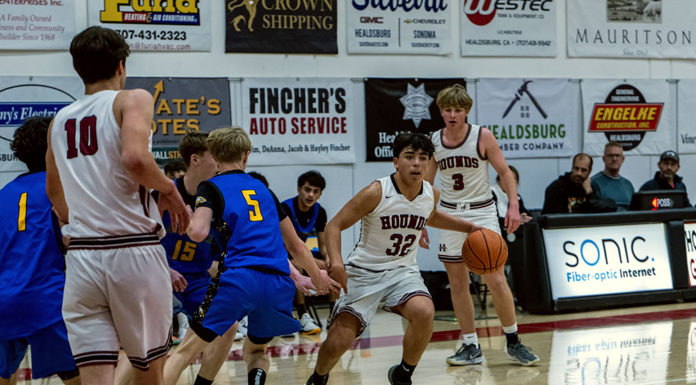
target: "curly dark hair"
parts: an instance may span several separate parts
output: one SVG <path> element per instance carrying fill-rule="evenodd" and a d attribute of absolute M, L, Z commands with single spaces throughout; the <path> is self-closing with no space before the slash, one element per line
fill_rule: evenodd
<path fill-rule="evenodd" d="M 115 74 L 119 64 L 122 61 L 125 67 L 125 61 L 130 53 L 129 47 L 122 35 L 113 30 L 96 26 L 92 26 L 79 33 L 73 39 L 70 46 L 70 50 L 73 60 L 73 66 L 85 84 L 89 84 L 94 83 L 100 80 L 106 80 L 112 78 Z"/>
<path fill-rule="evenodd" d="M 44 117 L 29 117 L 14 133 L 13 140 L 9 146 L 19 160 L 26 164 L 30 172 L 45 171 L 46 169 L 45 157 L 47 148 L 47 132 L 52 118 Z"/>

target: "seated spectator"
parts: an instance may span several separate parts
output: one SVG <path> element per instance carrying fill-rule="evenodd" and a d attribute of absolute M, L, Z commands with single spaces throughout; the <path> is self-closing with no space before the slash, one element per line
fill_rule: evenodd
<path fill-rule="evenodd" d="M 622 146 L 616 142 L 610 142 L 605 145 L 603 159 L 605 165 L 604 170 L 597 173 L 591 179 L 591 189 L 600 197 L 605 198 L 609 198 L 615 201 L 618 211 L 623 211 L 628 210 L 634 190 L 632 183 L 627 179 L 619 175 L 620 169 L 625 159 Z"/>
<path fill-rule="evenodd" d="M 503 228 L 504 219 L 507 212 L 509 201 L 506 191 L 500 183 L 500 177 L 496 175 L 496 184 L 491 187 L 497 207 L 498 215 L 501 224 L 501 228 Z M 528 222 L 533 218 L 528 213 L 521 196 L 518 194 L 520 221 L 521 225 Z M 519 171 L 513 166 L 509 165 L 510 170 L 513 172 L 516 184 L 519 186 Z"/>
<path fill-rule="evenodd" d="M 164 171 L 166 176 L 173 180 L 174 180 L 186 174 L 186 165 L 184 161 L 171 161 L 164 166 Z"/>
<path fill-rule="evenodd" d="M 679 160 L 679 156 L 675 151 L 669 150 L 662 153 L 658 165 L 659 171 L 657 171 L 653 179 L 646 182 L 640 187 L 639 191 L 654 190 L 680 190 L 686 192 L 686 187 L 682 180 L 683 178 L 676 174 L 680 167 Z M 685 203 L 687 207 L 691 206 L 687 196 Z"/>
<path fill-rule="evenodd" d="M 589 176 L 592 168 L 592 158 L 588 155 L 584 153 L 578 153 L 573 157 L 572 170 L 562 175 L 546 188 L 544 205 L 541 214 L 575 213 L 586 213 L 607 212 L 616 211 L 616 203 L 611 199 L 599 197 L 592 189 Z"/>

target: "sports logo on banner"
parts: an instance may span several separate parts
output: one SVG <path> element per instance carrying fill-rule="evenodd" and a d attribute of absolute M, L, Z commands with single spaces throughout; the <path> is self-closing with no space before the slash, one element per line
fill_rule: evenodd
<path fill-rule="evenodd" d="M 664 80 L 637 80 L 629 81 L 607 80 L 583 80 L 582 85 L 584 120 L 588 126 L 584 138 L 584 151 L 590 155 L 599 156 L 603 154 L 605 144 L 610 141 L 620 143 L 625 151 L 631 154 L 659 154 L 666 150 L 675 148 L 675 130 L 672 109 L 668 108 L 670 103 L 668 83 Z"/>
<path fill-rule="evenodd" d="M 211 1 L 174 1 L 148 0 L 88 0 L 89 25 L 98 25 L 115 30 L 125 37 L 132 51 L 211 51 Z"/>
<path fill-rule="evenodd" d="M 53 117 L 62 108 L 73 102 L 82 96 L 84 91 L 84 86 L 78 78 L 64 77 L 57 78 L 49 77 L 0 77 L 0 172 L 25 171 L 26 167 L 19 160 L 15 158 L 10 147 L 14 132 L 27 118 L 36 116 Z"/>
<path fill-rule="evenodd" d="M 679 80 L 678 85 L 678 122 L 677 149 L 679 153 L 696 153 L 696 123 L 693 118 L 693 110 L 696 103 L 696 80 L 690 79 L 686 80 Z"/>
<path fill-rule="evenodd" d="M 552 57 L 556 56 L 556 1 L 552 0 L 463 0 L 460 20 L 461 26 L 461 50 L 462 56 L 543 56 Z"/>
<path fill-rule="evenodd" d="M 0 13 L 0 49 L 5 50 L 67 50 L 75 33 L 75 0 L 11 1 L 0 1 L 1 8 Z"/>
<path fill-rule="evenodd" d="M 126 81 L 126 89 L 142 88 L 148 91 L 153 95 L 155 108 L 152 126 L 152 140 L 153 154 L 158 163 L 164 163 L 181 158 L 178 149 L 181 138 L 188 130 L 209 132 L 217 128 L 231 126 L 229 81 L 223 78 L 167 78 L 129 77 Z"/>
<path fill-rule="evenodd" d="M 483 79 L 477 80 L 477 97 L 486 103 L 476 103 L 479 123 L 491 130 L 506 158 L 524 158 L 569 156 L 577 152 L 577 140 L 580 129 L 578 120 L 580 104 L 579 86 L 577 82 L 571 82 L 566 79 Z"/>
<path fill-rule="evenodd" d="M 243 80 L 242 84 L 244 129 L 248 132 L 252 143 L 252 153 L 249 159 L 249 165 L 327 164 L 348 163 L 355 163 L 355 129 L 357 125 L 353 120 L 352 102 L 353 82 L 349 79 L 327 78 L 288 79 L 284 78 L 251 78 Z"/>
<path fill-rule="evenodd" d="M 696 58 L 696 3 L 692 0 L 670 0 L 666 1 L 656 0 L 567 0 L 567 36 L 568 56 L 583 57 L 664 58 Z"/>
<path fill-rule="evenodd" d="M 336 40 L 337 30 L 337 0 L 224 0 L 226 37 L 225 52 L 266 53 L 293 53 L 334 54 L 338 53 Z"/>
<path fill-rule="evenodd" d="M 366 0 L 346 0 L 347 10 L 347 29 L 348 53 L 376 53 L 383 54 L 387 53 L 422 54 L 448 54 L 452 52 L 451 33 L 451 12 L 449 4 L 451 0 L 416 2 L 412 4 L 396 2 L 387 4 Z"/>
<path fill-rule="evenodd" d="M 458 83 L 466 87 L 464 79 L 382 79 L 370 78 L 365 81 L 366 141 L 366 161 L 392 161 L 393 156 L 391 146 L 397 134 L 404 132 L 419 132 L 427 134 L 444 127 L 444 122 L 440 114 L 436 101 L 437 94 L 443 89 Z"/>

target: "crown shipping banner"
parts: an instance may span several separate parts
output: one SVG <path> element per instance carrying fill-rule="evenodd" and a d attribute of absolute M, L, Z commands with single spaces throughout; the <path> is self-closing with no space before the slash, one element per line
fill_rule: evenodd
<path fill-rule="evenodd" d="M 224 4 L 226 37 L 225 52 L 264 53 L 288 53 L 337 54 L 337 0 L 308 0 L 278 1 L 226 0 Z"/>
<path fill-rule="evenodd" d="M 476 104 L 478 123 L 490 129 L 495 136 L 500 147 L 506 158 L 526 158 L 570 156 L 578 152 L 580 100 L 579 84 L 565 79 L 546 79 L 484 78 L 477 81 L 476 86 L 478 98 L 487 102 Z"/>
<path fill-rule="evenodd" d="M 612 141 L 621 144 L 626 154 L 657 155 L 666 150 L 676 148 L 676 119 L 667 81 L 663 79 L 644 80 L 609 80 L 591 79 L 582 81 L 583 116 L 584 132 L 584 152 L 594 156 L 603 156 L 605 143 Z"/>
<path fill-rule="evenodd" d="M 67 50 L 75 33 L 75 0 L 45 1 L 0 1 L 1 6 L 0 13 L 0 50 Z"/>

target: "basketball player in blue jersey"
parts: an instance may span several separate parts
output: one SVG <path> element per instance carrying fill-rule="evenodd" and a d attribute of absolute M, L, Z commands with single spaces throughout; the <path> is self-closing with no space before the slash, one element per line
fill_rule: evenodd
<path fill-rule="evenodd" d="M 432 143 L 424 134 L 403 133 L 394 138 L 393 148 L 395 173 L 373 182 L 352 198 L 326 226 L 327 249 L 330 260 L 330 275 L 348 290 L 339 298 L 331 315 L 327 338 L 320 347 L 315 370 L 307 381 L 307 385 L 327 385 L 329 372 L 373 318 L 380 304 L 384 302 L 383 309 L 401 315 L 409 322 L 404 337 L 402 361 L 389 369 L 387 377 L 391 384 L 412 384 L 411 376 L 430 340 L 434 315 L 434 306 L 429 293 L 420 275 L 416 259 L 418 240 L 425 225 L 456 231 L 470 232 L 479 228 L 473 224 L 436 210 L 440 192 L 423 179 L 434 150 Z M 341 232 L 354 224 L 361 219 L 360 237 L 345 266 L 341 254 Z"/>
<path fill-rule="evenodd" d="M 0 210 L 0 314 L 0 385 L 16 383 L 15 373 L 25 355 L 28 345 L 31 345 L 32 367 L 32 378 L 42 378 L 57 374 L 65 384 L 80 384 L 78 371 L 69 346 L 66 329 L 61 312 L 65 278 L 61 236 L 58 224 L 45 190 L 45 166 L 46 139 L 50 118 L 28 118 L 15 132 L 10 146 L 16 157 L 26 165 L 29 171 L 17 177 L 0 190 L 0 200 L 4 203 Z"/>
<path fill-rule="evenodd" d="M 195 334 L 185 343 L 195 348 L 200 348 L 226 332 L 236 321 L 247 315 L 249 324 L 248 332 L 243 349 L 248 371 L 248 384 L 263 385 L 270 362 L 265 353 L 266 345 L 275 336 L 298 332 L 299 324 L 292 316 L 292 300 L 295 292 L 286 247 L 297 261 L 308 273 L 317 292 L 326 293 L 331 289 L 337 292 L 339 285 L 331 280 L 326 273 L 322 274 L 304 243 L 298 238 L 293 227 L 274 194 L 259 181 L 244 172 L 251 149 L 251 142 L 242 128 L 235 127 L 213 130 L 207 140 L 208 149 L 218 163 L 220 174 L 199 185 L 195 211 L 187 231 L 192 240 L 200 242 L 208 236 L 212 221 L 217 228 L 224 224 L 229 236 L 226 245 L 225 269 L 220 275 L 215 290 L 211 290 L 190 325 Z"/>

